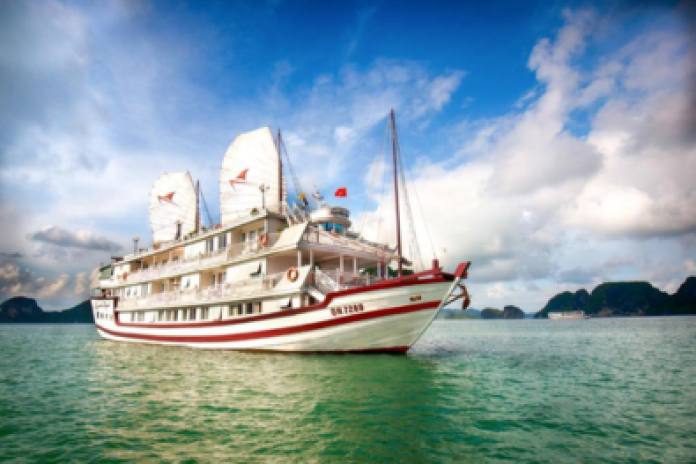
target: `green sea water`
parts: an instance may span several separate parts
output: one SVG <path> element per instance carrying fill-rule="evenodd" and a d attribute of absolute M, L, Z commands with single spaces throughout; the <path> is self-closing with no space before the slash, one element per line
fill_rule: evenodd
<path fill-rule="evenodd" d="M 118 343 L 101 340 L 91 325 L 0 325 L 0 460 L 19 462 L 182 461 L 385 461 L 408 462 L 442 461 L 627 462 L 696 462 L 696 317 L 572 321 L 437 321 L 408 355 L 275 355 L 222 352 Z"/>

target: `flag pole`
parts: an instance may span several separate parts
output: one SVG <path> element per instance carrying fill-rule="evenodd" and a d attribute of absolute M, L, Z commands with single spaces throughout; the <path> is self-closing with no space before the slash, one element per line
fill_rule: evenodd
<path fill-rule="evenodd" d="M 398 182 L 397 171 L 398 173 L 397 160 L 397 147 L 396 130 L 394 109 L 392 108 L 390 114 L 392 133 L 393 164 L 394 185 L 395 197 L 396 228 L 397 240 L 398 270 L 398 277 L 402 277 L 402 250 L 401 239 L 400 222 L 399 205 Z"/>

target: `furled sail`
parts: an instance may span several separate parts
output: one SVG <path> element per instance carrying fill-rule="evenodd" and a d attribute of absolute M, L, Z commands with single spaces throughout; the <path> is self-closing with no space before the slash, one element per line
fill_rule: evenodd
<path fill-rule="evenodd" d="M 281 206 L 285 200 L 285 191 L 281 165 L 273 136 L 269 127 L 266 127 L 237 136 L 228 149 L 224 157 L 220 175 L 220 198 L 221 220 L 223 224 L 229 223 L 240 217 L 247 216 L 255 209 L 260 211 L 264 205 L 269 210 L 280 212 Z"/>
<path fill-rule="evenodd" d="M 197 194 L 189 171 L 181 173 L 166 173 L 159 177 L 153 186 L 150 193 L 149 208 L 150 224 L 153 235 L 153 241 L 156 243 L 173 240 L 181 237 L 194 230 L 196 226 Z"/>

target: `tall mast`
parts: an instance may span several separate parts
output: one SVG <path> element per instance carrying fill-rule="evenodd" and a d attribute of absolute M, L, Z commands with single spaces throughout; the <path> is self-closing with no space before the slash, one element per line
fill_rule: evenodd
<path fill-rule="evenodd" d="M 277 147 L 279 167 L 278 178 L 279 182 L 279 186 L 278 190 L 279 194 L 278 203 L 282 209 L 283 195 L 283 188 L 282 171 L 283 173 L 281 150 L 282 142 L 282 138 L 280 129 L 278 129 L 277 138 Z"/>
<path fill-rule="evenodd" d="M 196 181 L 196 208 L 195 225 L 195 229 L 197 233 L 200 233 L 201 228 L 200 207 L 200 181 Z"/>
<path fill-rule="evenodd" d="M 395 114 L 393 108 L 390 113 L 392 138 L 393 160 L 393 171 L 394 181 L 395 201 L 396 223 L 397 243 L 398 265 L 398 277 L 402 277 L 402 252 L 401 237 L 400 224 L 399 203 L 398 182 L 397 171 L 398 173 L 397 158 L 397 140 L 396 135 Z"/>

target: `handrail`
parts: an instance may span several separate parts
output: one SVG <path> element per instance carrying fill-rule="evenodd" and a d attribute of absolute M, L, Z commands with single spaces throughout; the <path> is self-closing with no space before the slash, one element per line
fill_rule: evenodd
<path fill-rule="evenodd" d="M 191 271 L 203 266 L 207 266 L 233 260 L 241 256 L 258 254 L 274 246 L 279 239 L 281 233 L 269 233 L 266 245 L 262 246 L 256 241 L 239 243 L 233 244 L 223 249 L 215 250 L 212 252 L 197 255 L 171 262 L 164 265 L 153 266 L 147 269 L 133 271 L 128 274 L 127 279 L 117 278 L 115 283 L 124 284 L 134 284 L 158 278 L 163 278 L 184 273 Z"/>
<path fill-rule="evenodd" d="M 259 278 L 251 279 L 247 279 L 243 281 L 226 283 L 208 286 L 203 288 L 179 289 L 166 292 L 151 294 L 144 298 L 137 298 L 137 297 L 121 299 L 119 306 L 123 309 L 132 309 L 140 307 L 149 307 L 153 305 L 163 304 L 170 304 L 178 302 L 185 303 L 198 303 L 205 304 L 214 302 L 221 299 L 233 296 L 237 296 L 241 297 L 261 291 L 269 291 L 276 287 L 286 273 L 278 273 Z"/>

